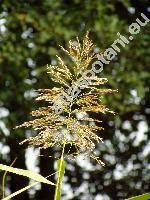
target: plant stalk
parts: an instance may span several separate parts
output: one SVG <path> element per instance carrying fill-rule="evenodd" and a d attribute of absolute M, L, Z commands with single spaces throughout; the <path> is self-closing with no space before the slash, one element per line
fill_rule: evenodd
<path fill-rule="evenodd" d="M 61 194 L 62 182 L 65 170 L 64 154 L 65 144 L 66 144 L 65 141 L 63 146 L 61 158 L 57 161 L 58 175 L 56 186 L 54 200 L 60 200 L 61 196 Z"/>

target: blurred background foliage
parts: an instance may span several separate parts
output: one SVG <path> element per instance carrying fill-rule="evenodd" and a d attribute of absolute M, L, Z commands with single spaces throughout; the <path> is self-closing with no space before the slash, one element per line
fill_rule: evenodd
<path fill-rule="evenodd" d="M 12 129 L 17 125 L 29 119 L 28 113 L 36 107 L 34 100 L 35 94 L 34 89 L 52 87 L 52 83 L 46 73 L 46 64 L 52 64 L 56 62 L 55 54 L 61 54 L 59 45 L 66 47 L 68 40 L 72 39 L 78 36 L 81 38 L 87 30 L 90 30 L 90 36 L 96 45 L 98 50 L 102 52 L 111 45 L 117 37 L 117 31 L 125 36 L 129 36 L 128 27 L 139 16 L 141 12 L 150 18 L 150 7 L 149 0 L 123 0 L 81 0 L 20 0 L 14 1 L 4 0 L 0 0 L 0 162 L 4 164 L 10 165 L 17 156 L 17 159 L 13 167 L 24 168 L 30 168 L 30 164 L 32 165 L 34 157 L 30 152 L 35 152 L 36 168 L 44 176 L 54 172 L 54 158 L 49 158 L 48 155 L 55 155 L 55 149 L 41 150 L 40 154 L 45 156 L 39 158 L 37 150 L 33 149 L 26 150 L 26 147 L 17 144 L 31 134 L 31 131 Z M 70 160 L 66 172 L 65 182 L 63 190 L 63 199 L 66 200 L 101 200 L 120 200 L 132 196 L 148 192 L 150 187 L 150 178 L 148 160 L 150 149 L 149 135 L 150 131 L 148 125 L 150 118 L 150 97 L 149 93 L 150 79 L 150 60 L 149 56 L 150 52 L 150 39 L 149 32 L 150 24 L 147 24 L 140 32 L 129 45 L 121 49 L 120 53 L 114 61 L 104 67 L 103 71 L 100 76 L 109 78 L 109 86 L 114 89 L 118 88 L 120 92 L 116 95 L 109 95 L 102 100 L 118 113 L 117 117 L 111 116 L 103 116 L 97 115 L 96 117 L 104 120 L 103 125 L 106 129 L 100 133 L 104 140 L 104 144 L 99 144 L 96 149 L 97 153 L 106 164 L 105 168 L 99 166 L 91 160 L 79 158 L 77 162 Z M 35 199 L 43 199 L 41 200 L 53 199 L 54 190 L 44 185 L 38 187 L 15 198 L 24 200 Z M 7 181 L 6 193 L 13 192 L 28 184 L 28 180 L 20 177 L 8 174 Z"/>

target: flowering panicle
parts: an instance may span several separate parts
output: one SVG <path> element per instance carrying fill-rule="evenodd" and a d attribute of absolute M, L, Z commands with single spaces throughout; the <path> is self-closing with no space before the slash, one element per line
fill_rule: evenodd
<path fill-rule="evenodd" d="M 66 65 L 61 57 L 57 56 L 58 60 L 58 65 L 54 66 L 48 66 L 48 72 L 55 85 L 54 89 L 38 89 L 39 94 L 36 100 L 39 101 L 44 101 L 48 103 L 48 107 L 41 107 L 36 110 L 31 112 L 31 115 L 36 119 L 24 123 L 17 127 L 32 127 L 33 129 L 38 131 L 38 135 L 34 137 L 30 137 L 22 142 L 21 144 L 27 142 L 31 145 L 38 146 L 42 148 L 46 148 L 56 146 L 62 148 L 64 145 L 64 143 L 75 147 L 77 152 L 84 153 L 88 152 L 92 152 L 95 147 L 95 142 L 102 141 L 102 138 L 98 136 L 100 131 L 104 128 L 100 127 L 102 126 L 96 125 L 102 123 L 99 120 L 89 117 L 90 112 L 103 113 L 112 112 L 106 106 L 102 104 L 100 98 L 103 94 L 115 92 L 115 90 L 100 88 L 101 85 L 105 85 L 108 79 L 104 78 L 100 78 L 96 76 L 87 77 L 89 84 L 85 84 L 81 92 L 77 97 L 72 99 L 73 100 L 67 103 L 63 111 L 61 114 L 57 114 L 53 108 L 55 101 L 60 94 L 64 94 L 67 95 L 67 89 L 73 85 L 77 85 L 79 79 L 85 71 L 89 68 L 92 61 L 95 57 L 95 55 L 92 51 L 94 46 L 89 37 L 87 33 L 83 39 L 82 43 L 80 43 L 78 37 L 76 41 L 69 41 L 69 46 L 68 50 L 61 47 L 64 52 L 72 59 L 72 65 L 68 66 Z M 59 104 L 64 104 L 64 102 L 60 100 Z M 92 154 L 91 154 L 93 158 L 98 159 Z"/>

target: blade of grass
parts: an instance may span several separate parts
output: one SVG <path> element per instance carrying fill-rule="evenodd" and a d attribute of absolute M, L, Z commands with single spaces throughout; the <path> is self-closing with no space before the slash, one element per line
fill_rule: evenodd
<path fill-rule="evenodd" d="M 126 199 L 127 200 L 149 200 L 150 198 L 150 193 L 145 193 L 145 194 L 133 197 Z"/>
<path fill-rule="evenodd" d="M 24 191 L 29 189 L 37 184 L 38 184 L 38 182 L 34 182 L 36 183 L 33 183 L 17 191 L 13 193 L 7 197 L 6 197 L 1 200 L 8 200 L 23 192 L 24 192 Z"/>
<path fill-rule="evenodd" d="M 58 171 L 57 169 L 58 173 L 57 184 L 56 183 L 55 195 L 54 200 L 60 200 L 61 196 L 61 189 L 62 181 L 65 171 L 65 166 L 64 155 L 63 157 L 64 153 L 65 143 L 62 151 L 62 153 L 61 157 L 57 162 L 57 167 Z"/>
<path fill-rule="evenodd" d="M 6 197 L 1 200 L 8 200 L 23 192 L 29 189 L 39 183 L 40 182 L 35 182 L 31 184 L 13 193 L 7 197 Z M 51 174 L 44 178 L 47 178 L 55 174 L 56 174 L 56 172 L 52 174 Z"/>
<path fill-rule="evenodd" d="M 1 164 L 0 165 L 0 170 L 2 170 L 13 173 L 23 176 L 30 178 L 38 182 L 47 183 L 45 184 L 56 185 L 39 174 L 36 173 L 29 170 L 26 170 L 15 168 Z"/>
<path fill-rule="evenodd" d="M 2 195 L 4 199 L 5 196 L 5 181 L 7 173 L 7 171 L 5 171 L 5 172 L 2 179 Z M 15 162 L 16 162 L 17 158 L 17 156 L 11 164 L 10 167 L 12 167 Z"/>

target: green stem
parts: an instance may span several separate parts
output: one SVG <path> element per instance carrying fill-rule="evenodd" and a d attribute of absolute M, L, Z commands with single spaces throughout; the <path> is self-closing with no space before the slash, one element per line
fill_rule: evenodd
<path fill-rule="evenodd" d="M 60 160 L 57 161 L 58 175 L 57 181 L 56 185 L 55 194 L 54 200 L 60 200 L 61 194 L 61 192 L 62 182 L 65 170 L 64 154 L 65 145 L 65 141 L 63 146 L 62 153 Z"/>
<path fill-rule="evenodd" d="M 64 155 L 64 151 L 66 143 L 66 136 L 65 134 L 63 146 L 62 153 L 60 160 L 57 161 L 57 166 L 58 176 L 56 186 L 54 200 L 60 200 L 61 196 L 61 192 L 62 182 L 65 171 L 65 166 Z M 69 118 L 70 118 L 71 112 L 72 103 L 70 106 Z"/>

